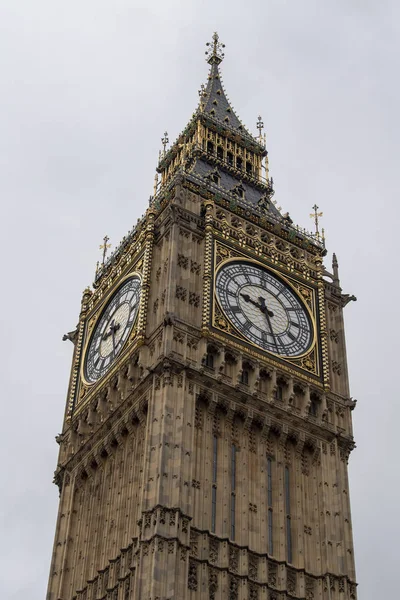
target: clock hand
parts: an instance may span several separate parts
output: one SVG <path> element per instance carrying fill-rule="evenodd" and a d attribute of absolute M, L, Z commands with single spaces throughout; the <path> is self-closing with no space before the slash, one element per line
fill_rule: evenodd
<path fill-rule="evenodd" d="M 279 350 L 274 333 L 272 327 L 270 316 L 273 316 L 273 313 L 267 309 L 264 299 L 260 298 L 260 300 L 263 300 L 265 309 L 263 311 L 266 317 L 271 334 L 272 337 L 277 351 L 277 354 L 280 354 Z"/>
<path fill-rule="evenodd" d="M 261 309 L 264 314 L 268 313 L 269 318 L 274 316 L 274 313 L 267 308 L 265 299 L 263 297 L 259 297 L 259 300 L 261 304 Z"/>
<path fill-rule="evenodd" d="M 265 299 L 263 297 L 259 297 L 260 304 L 252 299 L 248 294 L 241 294 L 243 293 L 239 294 L 242 296 L 245 301 L 252 304 L 258 308 L 264 313 L 268 312 L 269 317 L 274 317 L 274 313 L 267 308 Z"/>
<path fill-rule="evenodd" d="M 113 355 L 115 359 L 116 350 L 115 339 L 115 332 L 117 328 L 117 326 L 113 326 L 112 329 L 112 335 L 113 351 Z M 118 327 L 119 329 L 119 324 Z"/>
<path fill-rule="evenodd" d="M 115 323 L 114 319 L 113 319 L 110 324 L 110 330 L 107 332 L 103 334 L 102 339 L 104 341 L 106 341 L 110 335 L 114 335 L 116 331 L 120 328 L 120 324 L 119 323 Z"/>
<path fill-rule="evenodd" d="M 259 304 L 255 301 L 247 294 L 241 294 L 243 293 L 239 294 L 242 296 L 245 301 L 252 304 L 261 310 L 263 310 L 261 305 Z"/>

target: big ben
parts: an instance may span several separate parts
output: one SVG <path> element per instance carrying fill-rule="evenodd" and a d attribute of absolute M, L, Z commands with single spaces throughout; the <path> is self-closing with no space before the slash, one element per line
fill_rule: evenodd
<path fill-rule="evenodd" d="M 342 309 L 355 297 L 342 293 L 335 254 L 329 270 L 323 264 L 327 254 L 323 232 L 307 233 L 276 205 L 261 118 L 258 123 L 259 135 L 253 136 L 240 121 L 226 95 L 221 79 L 222 45 L 215 33 L 206 53 L 210 67 L 207 84 L 201 88 L 199 105 L 177 140 L 160 154 L 153 194 L 145 214 L 96 273 L 95 282 L 83 292 L 77 329 L 67 336 L 74 344 L 72 366 L 55 479 L 61 492 L 47 600 L 280 600 L 287 599 L 344 600 L 357 598 L 347 465 L 354 444 L 351 413 L 355 406 L 349 388 Z"/>

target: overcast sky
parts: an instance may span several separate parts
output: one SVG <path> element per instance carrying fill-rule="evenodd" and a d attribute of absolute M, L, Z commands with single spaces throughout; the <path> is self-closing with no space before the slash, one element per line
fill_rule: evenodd
<path fill-rule="evenodd" d="M 400 413 L 397 382 L 399 355 L 399 279 L 396 258 L 399 233 L 399 96 L 400 4 L 394 0 L 267 0 L 248 2 L 241 0 L 153 0 L 2 0 L 0 7 L 0 245 L 3 257 L 1 307 L 1 402 L 0 597 L 5 600 L 43 600 L 47 584 L 59 493 L 51 481 L 59 450 L 53 438 L 61 429 L 73 344 L 61 341 L 62 334 L 76 327 L 82 290 L 92 282 L 100 244 L 106 232 L 115 245 L 146 209 L 163 132 L 167 129 L 171 142 L 184 127 L 198 103 L 198 88 L 207 80 L 208 66 L 204 60 L 205 44 L 217 29 L 226 47 L 222 73 L 226 91 L 241 119 L 254 133 L 258 114 L 263 117 L 277 202 L 300 225 L 309 229 L 311 208 L 315 202 L 323 210 L 330 264 L 332 250 L 337 253 L 343 292 L 357 295 L 358 302 L 347 305 L 345 312 L 351 390 L 359 405 L 353 414 L 357 447 L 350 459 L 350 478 L 359 600 L 393 597 L 398 592 L 399 514 L 398 420 Z"/>

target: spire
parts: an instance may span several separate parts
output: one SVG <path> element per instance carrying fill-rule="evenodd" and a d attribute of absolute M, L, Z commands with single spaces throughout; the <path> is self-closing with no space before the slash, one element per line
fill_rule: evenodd
<path fill-rule="evenodd" d="M 333 253 L 332 261 L 333 279 L 333 283 L 337 285 L 341 284 L 340 283 L 339 280 L 338 267 L 338 263 L 337 258 L 335 253 Z"/>
<path fill-rule="evenodd" d="M 203 87 L 199 93 L 200 97 L 200 105 L 199 109 L 201 113 L 218 122 L 224 127 L 228 128 L 243 136 L 259 146 L 264 150 L 264 144 L 263 140 L 255 138 L 252 134 L 248 132 L 234 111 L 232 106 L 227 97 L 223 86 L 219 66 L 224 57 L 223 49 L 226 47 L 221 43 L 218 35 L 215 31 L 212 41 L 207 43 L 206 60 L 211 67 L 208 77 L 208 82 L 206 88 Z"/>

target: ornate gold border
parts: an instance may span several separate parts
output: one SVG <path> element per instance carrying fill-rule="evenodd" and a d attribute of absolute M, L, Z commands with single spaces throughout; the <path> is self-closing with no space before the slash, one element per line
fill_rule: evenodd
<path fill-rule="evenodd" d="M 82 359 L 80 367 L 80 379 L 85 386 L 89 388 L 101 382 L 107 375 L 115 362 L 115 358 L 106 373 L 94 382 L 89 382 L 85 376 L 85 361 L 88 347 L 92 339 L 94 330 L 106 307 L 112 298 L 127 280 L 137 276 L 140 280 L 141 290 L 138 311 L 135 320 L 128 338 L 118 354 L 116 358 L 118 360 L 122 357 L 128 345 L 136 336 L 136 330 L 135 326 L 138 322 L 142 301 L 142 288 L 143 278 L 141 273 L 137 271 L 133 271 L 126 275 L 121 279 L 119 280 L 118 284 L 102 301 L 96 308 L 92 315 L 87 317 L 84 344 L 82 354 Z M 131 335 L 135 332 L 134 336 Z"/>
<path fill-rule="evenodd" d="M 316 320 L 318 296 L 316 287 L 303 281 L 299 281 L 294 277 L 284 275 L 267 261 L 258 260 L 248 256 L 235 248 L 224 244 L 218 240 L 214 240 L 214 259 L 213 292 L 211 326 L 227 335 L 229 335 L 236 338 L 243 343 L 248 344 L 264 355 L 281 360 L 318 377 L 320 376 L 320 364 L 317 320 Z M 261 347 L 247 340 L 236 328 L 225 314 L 218 300 L 215 286 L 217 274 L 222 267 L 237 260 L 243 260 L 252 264 L 256 264 L 265 269 L 269 270 L 288 285 L 296 296 L 300 297 L 300 300 L 307 310 L 313 330 L 313 339 L 310 348 L 304 353 L 295 357 L 285 357 L 265 350 Z M 218 325 L 216 321 L 216 307 L 231 326 L 233 331 L 229 332 Z M 224 248 L 228 256 L 217 264 L 217 254 L 219 248 Z M 308 303 L 307 300 L 301 292 L 302 287 L 307 289 L 311 294 L 311 307 Z M 309 358 L 309 366 L 304 366 Z M 314 365 L 311 359 L 312 355 L 314 359 Z"/>

